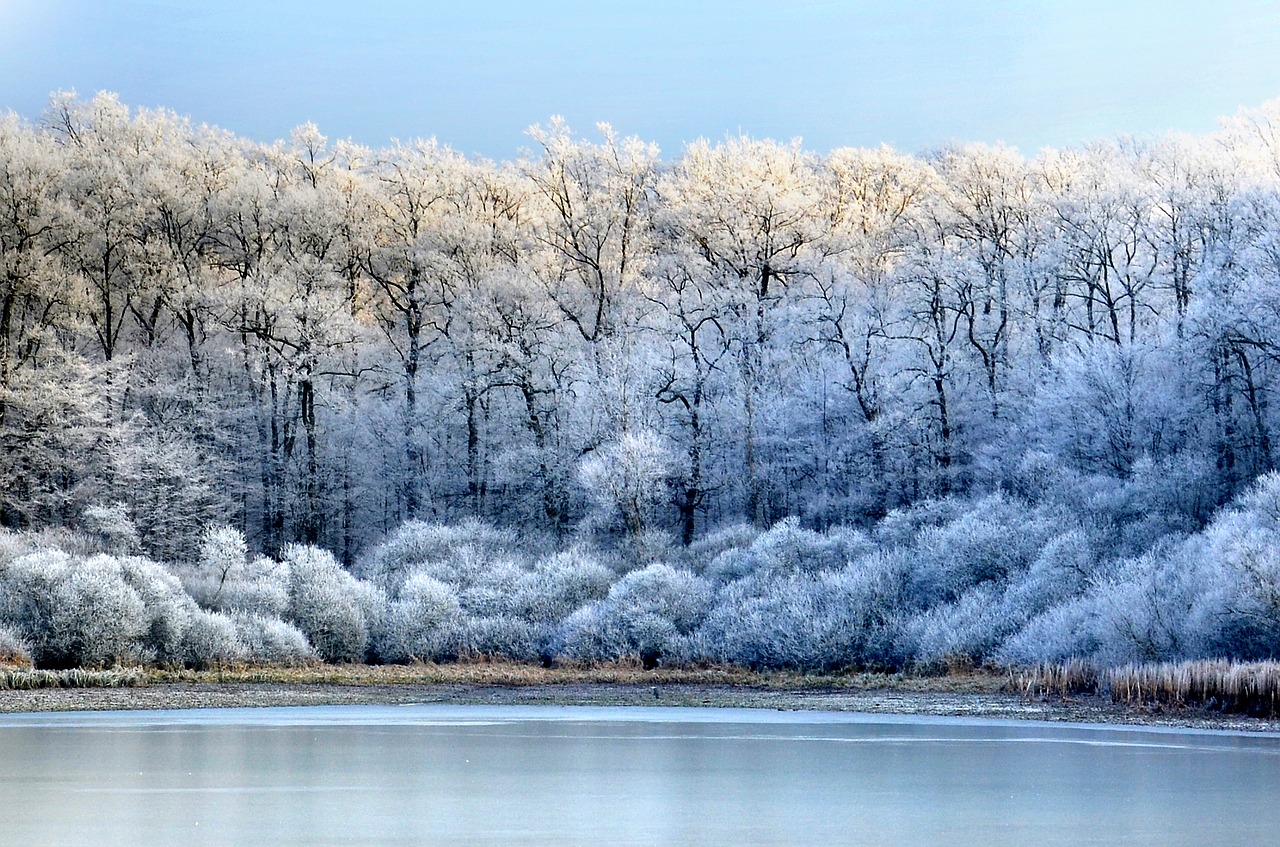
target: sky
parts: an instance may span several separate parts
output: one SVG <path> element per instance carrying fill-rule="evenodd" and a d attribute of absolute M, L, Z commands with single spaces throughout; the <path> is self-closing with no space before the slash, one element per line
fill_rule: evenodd
<path fill-rule="evenodd" d="M 558 114 L 587 137 L 599 121 L 659 144 L 665 158 L 675 158 L 689 140 L 744 134 L 785 140 L 800 137 L 810 150 L 887 144 L 912 154 L 955 142 L 1007 143 L 1027 153 L 1127 134 L 1213 131 L 1217 119 L 1280 96 L 1280 3 L 1273 0 L 844 0 L 628 0 L 463 0 L 404 2 L 385 0 L 217 0 L 0 0 L 0 108 L 37 120 L 54 90 L 114 91 L 131 107 L 161 107 L 263 142 L 288 136 L 291 128 L 311 120 L 327 135 L 373 146 L 432 136 L 464 153 L 509 160 L 531 144 L 523 131 Z"/>

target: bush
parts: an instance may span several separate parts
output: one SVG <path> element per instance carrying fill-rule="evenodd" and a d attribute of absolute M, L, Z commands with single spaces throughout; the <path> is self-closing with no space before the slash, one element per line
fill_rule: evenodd
<path fill-rule="evenodd" d="M 185 588 L 201 607 L 212 611 L 239 612 L 275 617 L 285 616 L 289 607 L 289 573 L 287 567 L 264 556 L 249 557 L 244 537 L 239 531 L 229 527 L 216 527 L 204 532 L 200 554 L 193 565 L 180 567 L 178 571 Z"/>
<path fill-rule="evenodd" d="M 14 666 L 12 665 L 27 666 L 32 665 L 32 653 L 30 645 L 16 630 L 0 623 L 0 665 Z"/>
<path fill-rule="evenodd" d="M 712 594 L 709 582 L 687 570 L 678 570 L 664 564 L 656 564 L 628 574 L 613 585 L 604 601 L 580 609 L 568 617 L 563 625 L 561 648 L 568 657 L 591 660 L 607 660 L 630 656 L 639 657 L 646 666 L 651 667 L 662 661 L 682 663 L 690 658 L 690 636 L 705 618 L 710 608 Z"/>
<path fill-rule="evenodd" d="M 922 665 L 934 667 L 954 662 L 979 665 L 990 656 L 1019 622 L 1005 617 L 1000 592 L 991 584 L 976 586 L 955 602 L 932 607 L 912 620 L 905 627 L 903 650 Z"/>
<path fill-rule="evenodd" d="M 432 576 L 446 582 L 456 582 L 457 572 L 472 572 L 478 564 L 500 559 L 514 559 L 519 546 L 519 540 L 513 532 L 495 528 L 478 520 L 468 520 L 454 526 L 409 521 L 402 525 L 357 564 L 355 572 L 359 577 L 380 587 L 392 598 L 397 596 L 401 586 L 413 573 L 429 569 Z"/>
<path fill-rule="evenodd" d="M 425 574 L 415 574 L 404 583 L 399 595 L 388 607 L 376 651 L 381 661 L 399 663 L 417 660 L 424 661 L 455 657 L 458 650 L 463 620 L 460 604 L 452 587 Z"/>
<path fill-rule="evenodd" d="M 294 666 L 312 664 L 318 660 L 318 656 L 303 633 L 296 627 L 279 619 L 251 613 L 233 612 L 228 616 L 235 629 L 235 634 L 244 661 L 274 666 Z"/>
<path fill-rule="evenodd" d="M 31 646 L 33 659 L 37 662 L 44 660 L 51 638 L 51 622 L 56 588 L 73 568 L 73 560 L 68 554 L 55 550 L 43 550 L 18 556 L 0 571 L 0 621 L 16 630 L 25 642 Z"/>
<path fill-rule="evenodd" d="M 178 578 L 160 564 L 141 557 L 125 557 L 117 559 L 124 582 L 137 593 L 145 608 L 145 630 L 141 639 L 142 657 L 145 662 L 160 664 L 179 665 L 184 664 L 186 655 L 185 640 L 186 630 L 199 611 L 198 606 L 184 590 Z"/>
<path fill-rule="evenodd" d="M 356 579 L 343 570 L 331 553 L 311 546 L 291 545 L 285 549 L 281 563 L 288 571 L 288 598 L 287 619 L 301 630 L 321 658 L 329 662 L 358 662 L 364 660 L 369 642 L 368 621 L 360 600 L 365 593 Z"/>
<path fill-rule="evenodd" d="M 126 555 L 138 552 L 141 548 L 141 543 L 134 523 L 123 504 L 116 503 L 109 506 L 100 504 L 92 505 L 86 509 L 81 521 L 83 530 L 98 541 L 103 551 L 117 555 Z"/>
<path fill-rule="evenodd" d="M 516 582 L 512 603 L 513 612 L 533 625 L 549 627 L 558 624 L 578 609 L 602 599 L 608 595 L 616 575 L 611 570 L 585 554 L 573 552 L 562 552 L 539 560 L 531 571 L 524 572 Z"/>
<path fill-rule="evenodd" d="M 739 523 L 718 528 L 696 539 L 684 549 L 683 559 L 691 571 L 704 575 L 711 563 L 722 554 L 747 548 L 760 536 L 760 529 L 748 523 Z"/>
<path fill-rule="evenodd" d="M 533 661 L 542 657 L 543 652 L 538 629 L 525 620 L 507 615 L 492 617 L 470 618 L 462 624 L 459 636 L 459 654 L 475 657 L 504 657 L 517 661 Z"/>
<path fill-rule="evenodd" d="M 36 663 L 43 667 L 103 667 L 115 664 L 135 664 L 142 660 L 142 642 L 150 624 L 145 603 L 125 580 L 119 562 L 111 556 L 100 555 L 73 565 L 54 588 L 49 609 L 47 637 Z"/>
<path fill-rule="evenodd" d="M 1008 665 L 1031 665 L 1041 663 L 1059 663 L 1096 656 L 1101 653 L 1101 644 L 1097 634 L 1098 630 L 1093 599 L 1088 597 L 1076 597 L 1052 607 L 1031 619 L 1026 625 L 1009 637 L 995 653 L 995 661 Z"/>
<path fill-rule="evenodd" d="M 186 667 L 198 670 L 227 666 L 243 661 L 246 657 L 246 650 L 238 636 L 235 621 L 230 617 L 221 613 L 197 610 L 191 617 L 183 639 L 183 661 Z"/>
<path fill-rule="evenodd" d="M 839 569 L 852 560 L 870 554 L 876 548 L 866 535 L 858 531 L 842 527 L 835 528 L 825 534 L 801 528 L 797 518 L 785 518 L 766 532 L 759 534 L 747 548 L 730 548 L 716 556 L 707 569 L 707 577 L 717 582 L 725 583 L 754 574 L 765 572 L 781 575 Z"/>

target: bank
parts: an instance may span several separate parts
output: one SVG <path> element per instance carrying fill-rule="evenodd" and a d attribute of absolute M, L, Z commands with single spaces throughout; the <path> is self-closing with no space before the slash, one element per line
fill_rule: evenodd
<path fill-rule="evenodd" d="M 502 662 L 399 666 L 329 665 L 295 668 L 238 668 L 195 672 L 133 668 L 98 671 L 43 672 L 20 668 L 0 669 L 0 712 L 211 708 L 426 703 L 517 705 L 687 706 L 902 714 L 1272 732 L 1280 732 L 1280 719 L 1224 713 L 1213 708 L 1122 704 L 1103 694 L 1027 694 L 1025 681 L 1012 673 L 969 669 L 945 674 L 898 674 L 876 673 L 812 674 L 754 671 L 738 668 L 645 669 L 628 665 L 547 668 Z"/>

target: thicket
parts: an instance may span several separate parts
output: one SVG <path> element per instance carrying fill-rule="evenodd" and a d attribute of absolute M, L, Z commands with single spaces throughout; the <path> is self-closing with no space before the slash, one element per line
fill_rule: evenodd
<path fill-rule="evenodd" d="M 891 514 L 866 530 L 838 527 L 818 532 L 788 518 L 763 531 L 734 525 L 687 547 L 673 542 L 638 559 L 633 550 L 604 547 L 585 538 L 560 550 L 523 549 L 514 533 L 474 521 L 455 526 L 406 522 L 347 571 L 326 550 L 293 544 L 277 559 L 250 555 L 238 530 L 210 529 L 193 563 L 167 566 L 139 556 L 108 552 L 111 536 L 70 533 L 0 533 L 0 651 L 13 662 L 28 659 L 44 669 L 137 664 L 199 668 L 247 663 L 450 661 L 470 657 L 500 657 L 533 662 L 634 660 L 651 667 L 711 663 L 798 670 L 941 668 L 977 665 L 1107 667 L 1220 657 L 1248 661 L 1280 656 L 1280 474 L 1270 474 L 1216 515 L 1201 532 L 1159 535 L 1144 549 L 1130 549 L 1136 530 L 1107 519 L 1082 518 L 1069 507 L 1073 498 L 1031 500 L 1012 494 L 933 500 Z"/>

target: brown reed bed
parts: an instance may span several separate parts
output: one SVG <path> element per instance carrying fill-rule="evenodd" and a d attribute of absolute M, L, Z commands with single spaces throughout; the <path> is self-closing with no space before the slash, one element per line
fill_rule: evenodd
<path fill-rule="evenodd" d="M 1096 665 L 1081 659 L 1073 659 L 1066 662 L 1054 664 L 1045 663 L 1021 669 L 1009 669 L 1010 687 L 1026 700 L 1050 697 L 1065 698 L 1082 695 L 1091 696 L 1099 693 L 1104 683 L 1101 672 Z"/>
<path fill-rule="evenodd" d="M 1135 708 L 1194 708 L 1269 718 L 1280 717 L 1280 662 L 1266 661 L 1245 663 L 1222 660 L 1199 660 L 1176 663 L 1137 663 L 1103 669 L 1082 660 L 1074 660 L 1063 664 L 1038 666 L 1011 673 L 1023 698 L 1095 695 L 1109 696 L 1112 702 Z"/>
<path fill-rule="evenodd" d="M 336 664 L 318 663 L 300 666 L 229 666 L 200 670 L 149 667 L 137 669 L 147 684 L 253 684 L 365 686 L 452 685 L 511 688 L 564 685 L 616 685 L 633 686 L 698 685 L 781 691 L 863 691 L 886 690 L 914 693 L 985 694 L 1010 692 L 1008 676 L 1002 669 L 974 668 L 945 673 L 848 671 L 819 673 L 782 670 L 759 670 L 730 665 L 699 665 L 645 669 L 639 660 L 598 663 L 561 662 L 551 667 L 502 659 L 470 658 L 455 662 L 394 665 Z"/>
<path fill-rule="evenodd" d="M 1222 660 L 1203 660 L 1178 663 L 1131 665 L 1110 669 L 1107 673 L 1109 690 L 1113 701 L 1138 706 L 1165 705 L 1177 707 L 1200 707 L 1261 717 L 1280 717 L 1280 662 L 1270 661 L 1239 663 Z"/>

